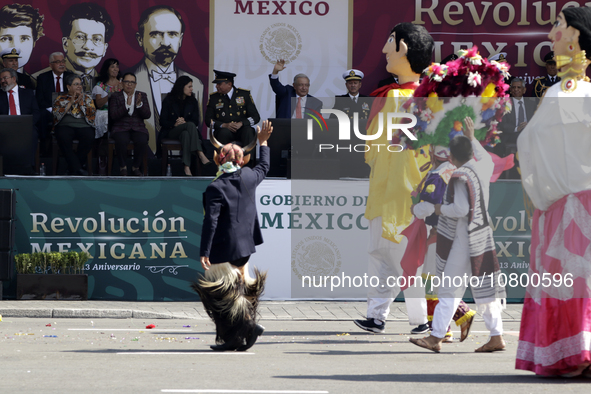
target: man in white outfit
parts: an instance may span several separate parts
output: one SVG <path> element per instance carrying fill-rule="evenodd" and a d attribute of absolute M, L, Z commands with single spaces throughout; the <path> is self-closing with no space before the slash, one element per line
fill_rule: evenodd
<path fill-rule="evenodd" d="M 450 143 L 450 160 L 458 168 L 453 174 L 446 193 L 444 204 L 435 204 L 435 213 L 439 215 L 437 246 L 437 271 L 442 280 L 438 292 L 439 302 L 435 309 L 432 325 L 433 331 L 429 337 L 418 339 L 410 338 L 411 342 L 419 346 L 438 353 L 449 325 L 468 284 L 471 286 L 475 301 L 481 311 L 487 328 L 490 332 L 490 341 L 476 350 L 476 352 L 491 352 L 505 349 L 501 316 L 502 300 L 505 296 L 504 288 L 498 287 L 498 275 L 500 270 L 494 247 L 494 241 L 488 219 L 489 186 L 494 167 L 491 157 L 474 137 L 474 126 L 472 118 L 465 118 L 464 136 L 457 136 Z M 454 286 L 453 278 L 462 277 L 461 286 Z M 455 284 L 461 281 L 456 279 Z"/>

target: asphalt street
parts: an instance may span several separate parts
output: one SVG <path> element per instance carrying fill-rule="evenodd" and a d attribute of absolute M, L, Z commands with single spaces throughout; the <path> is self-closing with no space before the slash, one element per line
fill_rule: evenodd
<path fill-rule="evenodd" d="M 488 335 L 481 319 L 476 320 L 469 338 L 463 343 L 446 344 L 438 355 L 408 343 L 410 327 L 403 317 L 388 320 L 385 334 L 372 334 L 360 330 L 349 319 L 263 318 L 261 322 L 267 330 L 248 352 L 212 352 L 208 346 L 214 343 L 214 326 L 207 318 L 102 318 L 10 317 L 5 314 L 0 325 L 0 393 L 311 393 L 458 393 L 469 392 L 488 393 L 589 392 L 590 379 L 539 378 L 531 373 L 514 369 L 519 323 L 518 319 L 508 317 L 504 323 L 507 351 L 488 354 L 473 353 L 475 348 L 486 342 Z M 317 303 L 299 303 L 301 309 L 314 309 Z"/>

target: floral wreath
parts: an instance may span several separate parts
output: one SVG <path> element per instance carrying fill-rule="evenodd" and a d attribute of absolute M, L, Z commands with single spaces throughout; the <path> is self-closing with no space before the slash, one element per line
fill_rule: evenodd
<path fill-rule="evenodd" d="M 497 126 L 504 114 L 511 111 L 511 99 L 506 93 L 508 86 L 504 79 L 509 77 L 508 64 L 487 60 L 479 55 L 477 47 L 471 49 L 458 51 L 459 58 L 444 64 L 433 63 L 425 70 L 426 76 L 414 93 L 413 97 L 404 104 L 405 109 L 416 116 L 417 122 L 412 131 L 417 140 L 412 140 L 402 133 L 395 134 L 392 143 L 403 145 L 410 149 L 417 149 L 425 145 L 434 145 L 449 146 L 449 141 L 458 134 L 462 134 L 463 119 L 468 116 L 472 118 L 476 127 L 475 136 L 484 145 L 495 146 L 500 140 Z"/>

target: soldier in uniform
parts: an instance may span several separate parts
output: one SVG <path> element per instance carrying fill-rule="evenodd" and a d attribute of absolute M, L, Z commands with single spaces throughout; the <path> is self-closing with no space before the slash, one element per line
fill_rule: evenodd
<path fill-rule="evenodd" d="M 17 73 L 17 85 L 26 89 L 36 89 L 32 80 L 28 75 L 21 73 L 17 71 L 19 67 L 19 63 L 18 59 L 21 59 L 20 53 L 20 49 L 11 47 L 13 48 L 6 48 L 0 52 L 0 56 L 6 68 L 14 69 Z"/>
<path fill-rule="evenodd" d="M 254 140 L 256 136 L 254 125 L 260 121 L 260 117 L 249 90 L 234 87 L 234 78 L 237 74 L 214 70 L 215 78 L 213 82 L 216 86 L 217 92 L 211 94 L 207 105 L 205 117 L 206 125 L 211 126 L 213 122 L 214 136 L 222 145 L 234 142 L 244 147 Z"/>
<path fill-rule="evenodd" d="M 360 94 L 359 91 L 362 85 L 362 80 L 364 76 L 363 72 L 355 69 L 350 69 L 342 75 L 345 81 L 345 85 L 347 89 L 347 94 L 341 95 L 335 97 L 335 104 L 333 108 L 344 112 L 348 115 L 350 119 L 353 119 L 353 114 L 358 112 L 359 119 L 367 119 L 370 112 L 370 102 L 367 98 L 368 96 Z"/>
<path fill-rule="evenodd" d="M 554 59 L 554 52 L 550 51 L 544 58 L 546 64 L 547 76 L 540 77 L 535 79 L 534 86 L 534 97 L 541 98 L 544 94 L 546 90 L 553 85 L 561 80 L 561 78 L 557 76 L 557 71 L 556 62 Z"/>

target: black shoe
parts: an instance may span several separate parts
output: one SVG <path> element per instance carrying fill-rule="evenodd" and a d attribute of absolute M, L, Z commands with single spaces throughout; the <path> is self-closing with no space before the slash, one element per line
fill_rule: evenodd
<path fill-rule="evenodd" d="M 422 324 L 417 327 L 411 330 L 411 334 L 422 334 L 427 333 L 430 329 L 428 324 Z"/>
<path fill-rule="evenodd" d="M 259 336 L 263 334 L 265 328 L 261 325 L 257 324 L 256 325 L 251 336 L 247 339 L 246 344 L 241 346 L 236 349 L 238 351 L 245 351 L 252 347 L 255 343 Z"/>
<path fill-rule="evenodd" d="M 381 333 L 385 332 L 385 322 L 384 322 L 380 324 L 376 324 L 374 319 L 370 318 L 369 318 L 365 320 L 354 320 L 354 323 L 360 328 L 364 329 L 364 330 L 376 333 Z"/>
<path fill-rule="evenodd" d="M 231 343 L 223 343 L 225 344 L 215 345 L 211 345 L 210 348 L 215 351 L 233 351 L 239 348 L 240 345 L 239 344 Z"/>

